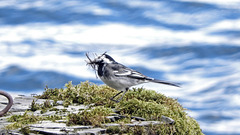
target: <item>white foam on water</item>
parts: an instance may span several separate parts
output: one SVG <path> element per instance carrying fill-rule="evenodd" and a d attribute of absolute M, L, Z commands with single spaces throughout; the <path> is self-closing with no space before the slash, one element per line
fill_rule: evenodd
<path fill-rule="evenodd" d="M 129 1 L 120 1 L 123 3 L 132 7 L 150 8 L 153 9 L 162 9 L 164 11 L 169 8 L 167 6 L 165 1 L 158 1 L 144 0 L 133 0 Z M 203 3 L 215 5 L 223 8 L 234 9 L 239 9 L 240 7 L 240 1 L 238 0 L 227 0 L 229 1 L 223 0 L 175 0 L 173 1 L 188 2 Z"/>
<path fill-rule="evenodd" d="M 116 23 L 107 23 L 100 25 L 92 26 L 77 24 L 70 24 L 54 25 L 42 23 L 32 24 L 19 25 L 15 26 L 1 26 L 0 39 L 1 43 L 22 42 L 26 40 L 35 40 L 35 41 L 48 39 L 62 44 L 66 43 L 89 44 L 95 44 L 114 45 L 118 45 L 139 46 L 137 47 L 147 46 L 153 44 L 157 44 L 161 45 L 165 44 L 180 45 L 186 45 L 196 43 L 221 44 L 225 44 L 240 45 L 240 39 L 238 38 L 231 39 L 227 36 L 215 35 L 209 33 L 214 32 L 221 30 L 233 30 L 240 29 L 238 23 L 239 25 L 240 20 L 226 20 L 198 30 L 190 31 L 175 31 L 168 29 L 160 27 L 148 26 L 134 26 Z"/>
<path fill-rule="evenodd" d="M 190 2 L 197 2 L 211 4 L 224 8 L 235 9 L 240 9 L 240 1 L 238 0 L 226 0 L 228 1 L 224 0 L 177 0 L 175 1 Z"/>
<path fill-rule="evenodd" d="M 86 58 L 72 57 L 65 55 L 58 55 L 50 54 L 48 55 L 43 55 L 45 56 L 40 55 L 29 57 L 25 57 L 23 58 L 15 56 L 10 56 L 9 55 L 8 60 L 3 61 L 4 57 L 1 57 L 0 55 L 0 64 L 1 70 L 11 65 L 18 65 L 29 70 L 40 70 L 45 71 L 43 70 L 50 71 L 54 71 L 70 75 L 85 78 L 95 78 L 95 75 L 89 70 L 88 69 L 84 60 Z"/>
<path fill-rule="evenodd" d="M 76 13 L 88 13 L 101 16 L 110 15 L 114 14 L 114 13 L 111 9 L 107 8 L 104 8 L 100 6 L 96 3 L 92 2 L 88 2 L 83 0 L 72 0 L 61 2 L 60 2 L 57 0 L 46 1 L 44 0 L 36 0 L 31 2 L 27 1 L 9 0 L 2 0 L 4 1 L 0 1 L 0 7 L 9 7 L 14 8 L 20 10 L 36 9 L 41 10 L 46 10 L 46 9 L 51 11 L 62 10 L 63 6 L 64 8 Z M 45 8 L 47 7 L 52 7 L 50 8 Z"/>
<path fill-rule="evenodd" d="M 227 123 L 225 120 L 215 123 L 206 123 L 200 122 L 201 128 L 206 130 L 207 131 L 222 134 L 222 133 L 227 134 L 239 134 L 240 132 L 239 126 L 240 127 L 239 121 L 240 119 L 238 118 L 239 119 L 227 120 Z"/>

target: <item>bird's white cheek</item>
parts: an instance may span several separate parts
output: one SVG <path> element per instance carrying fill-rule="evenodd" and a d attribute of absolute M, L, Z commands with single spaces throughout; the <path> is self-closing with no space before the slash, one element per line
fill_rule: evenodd
<path fill-rule="evenodd" d="M 112 61 L 106 58 L 103 59 L 104 63 L 114 63 Z"/>

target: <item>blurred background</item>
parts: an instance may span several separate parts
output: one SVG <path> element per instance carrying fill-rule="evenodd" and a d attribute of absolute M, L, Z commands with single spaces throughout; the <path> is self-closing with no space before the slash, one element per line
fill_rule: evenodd
<path fill-rule="evenodd" d="M 0 89 L 8 92 L 13 95 L 22 94 L 42 93 L 46 85 L 51 88 L 59 88 L 71 80 L 74 85 L 87 80 L 99 84 L 104 84 L 96 78 L 94 72 L 90 67 L 86 66 L 85 57 L 86 52 L 101 54 L 106 51 L 117 61 L 143 73 L 148 76 L 164 80 L 168 80 L 182 84 L 182 89 L 156 84 L 145 84 L 138 87 L 153 89 L 170 97 L 177 98 L 182 105 L 188 109 L 188 113 L 198 121 L 205 134 L 210 135 L 233 135 L 240 134 L 240 29 L 240 0 L 234 0 L 133 0 L 129 1 L 125 0 L 69 0 L 65 1 L 53 0 L 0 0 Z"/>

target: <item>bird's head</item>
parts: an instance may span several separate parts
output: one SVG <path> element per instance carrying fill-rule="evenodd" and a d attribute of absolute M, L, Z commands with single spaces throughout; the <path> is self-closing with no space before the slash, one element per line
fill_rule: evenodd
<path fill-rule="evenodd" d="M 87 59 L 88 57 L 87 65 L 89 65 L 94 69 L 96 70 L 97 67 L 95 67 L 101 64 L 110 63 L 114 63 L 115 61 L 112 57 L 107 54 L 106 53 L 106 52 L 102 54 L 98 56 L 97 56 L 93 59 L 90 58 L 88 53 L 86 53 Z"/>

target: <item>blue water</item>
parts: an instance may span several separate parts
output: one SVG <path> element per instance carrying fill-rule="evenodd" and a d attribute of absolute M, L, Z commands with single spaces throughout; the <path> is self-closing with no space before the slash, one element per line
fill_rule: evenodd
<path fill-rule="evenodd" d="M 206 0 L 106 0 L 98 1 L 90 0 L 86 1 L 82 0 L 70 0 L 66 1 L 52 0 L 36 0 L 32 1 L 24 0 L 2 0 L 0 3 L 0 89 L 15 94 L 26 94 L 39 93 L 43 92 L 45 86 L 52 87 L 64 87 L 64 84 L 71 80 L 75 84 L 87 80 L 99 84 L 104 84 L 95 75 L 93 70 L 86 65 L 86 61 L 85 53 L 90 52 L 100 54 L 106 51 L 116 60 L 121 63 L 141 72 L 146 75 L 155 78 L 177 82 L 182 84 L 182 88 L 176 88 L 155 84 L 146 84 L 137 87 L 142 87 L 153 89 L 166 95 L 178 99 L 182 105 L 190 111 L 186 111 L 199 122 L 204 133 L 210 135 L 233 135 L 240 134 L 240 78 L 240 1 L 234 0 L 225 1 L 221 0 L 216 1 Z"/>

